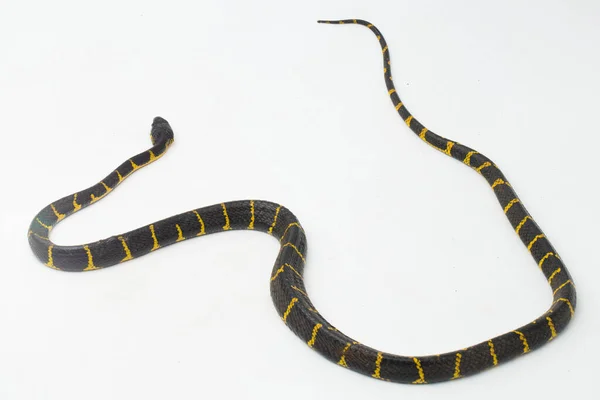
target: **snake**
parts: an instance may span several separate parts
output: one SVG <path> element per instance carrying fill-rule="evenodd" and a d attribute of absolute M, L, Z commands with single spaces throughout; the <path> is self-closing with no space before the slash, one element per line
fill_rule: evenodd
<path fill-rule="evenodd" d="M 498 166 L 484 155 L 458 142 L 444 138 L 427 129 L 409 112 L 396 91 L 391 74 L 390 51 L 382 34 L 372 23 L 358 19 L 317 21 L 328 24 L 355 24 L 365 26 L 374 33 L 381 47 L 385 83 L 394 108 L 405 123 L 421 141 L 473 169 L 488 182 L 513 229 L 524 244 L 548 282 L 553 294 L 552 304 L 544 314 L 527 324 L 485 341 L 462 349 L 445 353 L 420 356 L 403 356 L 380 351 L 355 340 L 340 331 L 320 314 L 309 298 L 304 282 L 307 247 L 305 231 L 294 214 L 282 205 L 267 200 L 248 200 L 230 201 L 187 211 L 130 231 L 86 244 L 65 246 L 55 244 L 48 238 L 53 227 L 67 217 L 103 199 L 133 173 L 163 156 L 174 142 L 174 133 L 169 123 L 161 117 L 154 118 L 150 132 L 152 147 L 126 160 L 97 184 L 59 199 L 43 208 L 33 219 L 28 230 L 28 242 L 35 256 L 49 268 L 64 271 L 92 271 L 123 263 L 179 242 L 214 233 L 235 230 L 252 230 L 268 233 L 281 243 L 270 278 L 270 292 L 274 306 L 283 323 L 309 347 L 339 366 L 380 380 L 402 383 L 422 384 L 449 381 L 482 372 L 539 348 L 555 339 L 567 326 L 573 317 L 576 304 L 576 293 L 573 281 L 560 256 L 527 210 Z"/>

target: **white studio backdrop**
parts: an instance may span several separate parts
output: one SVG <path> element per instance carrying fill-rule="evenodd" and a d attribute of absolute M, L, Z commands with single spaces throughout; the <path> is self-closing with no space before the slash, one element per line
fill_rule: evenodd
<path fill-rule="evenodd" d="M 99 3 L 0 0 L 0 111 L 3 142 L 0 211 L 0 317 L 0 398 L 9 400 L 258 398 L 262 399 L 455 398 L 597 398 L 599 298 L 597 151 L 600 145 L 598 122 L 600 6 L 596 1 L 306 1 L 299 3 L 268 1 L 106 1 Z M 497 163 L 571 270 L 578 292 L 579 305 L 574 321 L 558 339 L 538 351 L 484 373 L 454 382 L 425 386 L 384 383 L 338 367 L 313 352 L 280 321 L 269 296 L 269 278 L 279 244 L 270 237 L 252 232 L 233 232 L 187 241 L 117 267 L 86 274 L 60 273 L 44 267 L 30 252 L 25 235 L 32 216 L 53 200 L 96 183 L 127 158 L 149 147 L 149 126 L 156 115 L 166 118 L 175 130 L 175 144 L 161 160 L 139 172 L 100 203 L 60 224 L 51 234 L 55 243 L 76 244 L 93 241 L 190 209 L 234 199 L 268 199 L 285 205 L 299 217 L 308 235 L 309 251 L 304 281 L 313 301 L 325 318 L 358 341 L 387 352 L 409 355 L 433 354 L 462 348 L 511 330 L 542 314 L 551 303 L 551 290 L 508 223 L 486 181 L 465 166 L 422 144 L 397 116 L 385 91 L 379 44 L 365 27 L 318 25 L 317 19 L 364 18 L 378 26 L 389 44 L 396 87 L 407 108 L 432 131 L 481 151 Z"/>

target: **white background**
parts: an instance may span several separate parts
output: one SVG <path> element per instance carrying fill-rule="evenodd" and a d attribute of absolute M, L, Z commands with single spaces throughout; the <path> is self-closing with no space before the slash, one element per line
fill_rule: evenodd
<path fill-rule="evenodd" d="M 598 193 L 600 4 L 596 1 L 305 1 L 101 2 L 0 1 L 0 112 L 2 137 L 0 219 L 0 399 L 138 399 L 257 398 L 263 399 L 416 398 L 597 398 L 599 310 Z M 268 199 L 286 205 L 301 219 L 311 245 L 304 280 L 315 305 L 328 320 L 358 341 L 388 352 L 417 356 L 463 348 L 518 327 L 543 313 L 552 301 L 546 281 L 511 228 L 485 181 L 473 171 L 424 145 L 400 121 L 385 92 L 380 48 L 372 33 L 360 26 L 328 26 L 315 23 L 324 18 L 363 18 L 379 27 L 389 43 L 396 86 L 407 108 L 431 130 L 485 153 L 500 167 L 568 265 L 578 289 L 579 306 L 574 321 L 559 339 L 538 351 L 484 373 L 458 381 L 425 386 L 391 384 L 359 375 L 326 361 L 294 336 L 277 316 L 269 296 L 269 278 L 278 247 L 274 239 L 252 232 L 233 232 L 185 242 L 115 268 L 84 274 L 60 273 L 44 267 L 31 255 L 25 235 L 34 213 L 53 200 L 96 183 L 121 162 L 149 147 L 149 127 L 156 114 L 168 119 L 175 130 L 176 143 L 165 157 L 134 176 L 99 204 L 67 220 L 53 231 L 52 239 L 59 244 L 79 244 L 123 232 L 185 210 L 234 199 Z"/>

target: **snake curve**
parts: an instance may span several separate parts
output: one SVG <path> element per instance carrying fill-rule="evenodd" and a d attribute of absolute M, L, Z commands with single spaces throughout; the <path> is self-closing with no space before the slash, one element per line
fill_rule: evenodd
<path fill-rule="evenodd" d="M 55 244 L 48 238 L 52 228 L 66 217 L 102 199 L 134 172 L 164 155 L 174 140 L 173 132 L 168 122 L 160 117 L 154 119 L 151 131 L 152 148 L 130 158 L 95 185 L 55 201 L 44 208 L 33 218 L 28 233 L 30 247 L 37 258 L 48 267 L 64 271 L 90 271 L 115 265 L 141 256 L 180 241 L 213 233 L 231 230 L 256 230 L 270 234 L 280 241 L 281 246 L 272 272 L 270 290 L 274 305 L 283 322 L 310 347 L 329 360 L 343 367 L 378 379 L 395 382 L 421 384 L 445 381 L 472 375 L 534 350 L 551 341 L 567 326 L 573 316 L 576 303 L 576 293 L 570 274 L 547 238 L 527 211 L 500 169 L 484 155 L 468 147 L 432 133 L 412 116 L 400 99 L 392 81 L 389 51 L 385 40 L 377 28 L 365 20 L 317 21 L 332 24 L 356 24 L 366 26 L 376 35 L 382 49 L 385 81 L 390 98 L 397 112 L 411 130 L 428 145 L 465 164 L 480 174 L 490 185 L 511 225 L 531 254 L 549 283 L 553 292 L 553 302 L 547 312 L 528 324 L 496 337 L 463 349 L 442 354 L 416 357 L 395 355 L 373 349 L 346 336 L 321 316 L 309 299 L 303 281 L 307 244 L 305 233 L 298 220 L 290 210 L 273 202 L 258 200 L 231 201 L 188 211 L 121 234 L 83 245 L 63 246 Z"/>

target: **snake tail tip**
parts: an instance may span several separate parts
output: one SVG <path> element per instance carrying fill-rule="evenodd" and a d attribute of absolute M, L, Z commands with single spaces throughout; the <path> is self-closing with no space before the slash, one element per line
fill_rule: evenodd
<path fill-rule="evenodd" d="M 328 24 L 341 24 L 339 25 L 346 24 L 356 24 L 365 25 L 369 27 L 369 28 L 373 26 L 372 25 L 366 21 L 359 19 L 341 19 L 339 20 L 318 20 L 317 23 Z"/>

